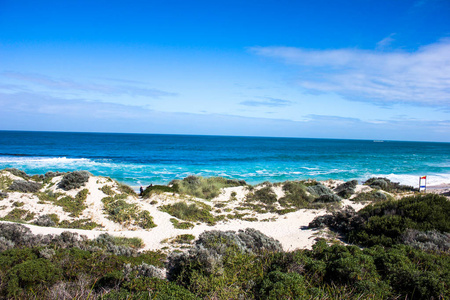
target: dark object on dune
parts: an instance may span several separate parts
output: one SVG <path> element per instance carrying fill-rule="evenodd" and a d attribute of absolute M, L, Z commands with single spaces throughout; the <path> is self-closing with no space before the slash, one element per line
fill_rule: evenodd
<path fill-rule="evenodd" d="M 72 189 L 76 189 L 81 187 L 84 186 L 89 179 L 90 173 L 86 171 L 74 171 L 76 172 L 72 172 L 65 175 L 64 176 L 58 186 L 60 188 L 67 191 Z"/>
<path fill-rule="evenodd" d="M 42 184 L 34 182 L 31 182 L 23 180 L 15 180 L 11 185 L 9 188 L 9 190 L 22 192 L 27 193 L 31 193 L 38 192 L 42 186 Z"/>
<path fill-rule="evenodd" d="M 334 189 L 335 193 L 339 196 L 346 199 L 348 198 L 355 193 L 355 189 L 357 185 L 358 181 L 356 180 L 351 180 L 340 185 Z"/>

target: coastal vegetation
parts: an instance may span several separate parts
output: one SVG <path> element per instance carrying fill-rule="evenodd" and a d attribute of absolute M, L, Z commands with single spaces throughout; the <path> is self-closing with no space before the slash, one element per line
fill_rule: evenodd
<path fill-rule="evenodd" d="M 246 182 L 242 180 L 241 181 L 228 179 L 221 177 L 212 177 L 206 178 L 199 176 L 194 176 L 192 175 L 187 177 L 182 180 L 172 180 L 169 184 L 174 191 L 180 194 L 184 194 L 192 196 L 209 200 L 214 198 L 218 196 L 222 188 L 239 186 L 245 186 Z"/>
<path fill-rule="evenodd" d="M 66 191 L 72 190 L 73 189 L 77 189 L 85 185 L 88 181 L 91 174 L 89 172 L 85 171 L 76 171 L 65 174 L 62 179 L 58 185 L 58 187 Z"/>
<path fill-rule="evenodd" d="M 184 202 L 176 202 L 178 203 L 164 205 L 159 207 L 160 210 L 169 214 L 177 218 L 185 221 L 194 222 L 203 222 L 213 226 L 216 222 L 216 218 L 211 214 L 211 207 L 203 203 L 199 202 L 188 204 Z"/>
<path fill-rule="evenodd" d="M 72 232 L 64 232 L 59 235 L 33 235 L 30 229 L 20 224 L 0 223 L 0 299 L 268 299 L 450 299 L 450 202 L 447 197 L 431 194 L 418 194 L 414 190 L 380 178 L 369 179 L 363 187 L 355 181 L 341 182 L 291 181 L 280 183 L 265 183 L 245 188 L 237 181 L 200 179 L 194 176 L 186 181 L 181 191 L 174 181 L 170 186 L 155 186 L 146 190 L 148 199 L 138 199 L 130 188 L 99 176 L 93 190 L 89 184 L 67 192 L 58 186 L 63 177 L 71 173 L 59 174 L 59 180 L 46 180 L 56 176 L 30 176 L 14 170 L 14 178 L 0 173 L 0 183 L 6 200 L 2 200 L 2 208 L 8 207 L 1 220 L 51 227 L 92 229 L 101 226 L 82 213 L 89 193 L 101 195 L 100 212 L 112 221 L 125 226 L 148 228 L 155 226 L 149 212 L 142 208 L 150 206 L 150 200 L 158 202 L 151 207 L 170 214 L 170 223 L 177 229 L 185 229 L 162 241 L 164 253 L 157 251 L 141 251 L 145 244 L 141 238 L 125 238 L 102 234 L 91 240 Z M 333 233 L 330 239 L 318 238 L 310 250 L 285 251 L 277 240 L 251 228 L 237 231 L 205 231 L 197 238 L 187 230 L 200 223 L 213 225 L 222 220 L 230 222 L 235 219 L 257 222 L 270 222 L 281 215 L 303 209 L 332 208 L 331 213 L 317 216 L 307 227 Z M 19 176 L 21 181 L 41 184 L 41 188 L 35 192 L 20 192 L 9 190 Z M 47 209 L 44 213 L 32 209 L 32 205 L 58 205 L 61 215 Z M 214 189 L 206 187 L 212 182 L 228 185 L 229 189 L 220 188 L 216 197 L 210 198 Z M 361 203 L 369 204 L 359 211 L 349 207 L 340 208 L 341 202 L 361 207 Z M 249 228 L 254 223 L 246 223 Z"/>
<path fill-rule="evenodd" d="M 104 209 L 107 213 L 109 219 L 115 222 L 126 225 L 135 225 L 145 229 L 156 227 L 156 224 L 154 224 L 153 219 L 149 212 L 145 210 L 141 210 L 136 203 L 129 203 L 126 201 L 127 195 L 125 194 L 118 194 L 112 197 L 106 197 L 101 200 L 104 205 Z"/>
<path fill-rule="evenodd" d="M 17 224 L 0 224 L 0 296 L 7 299 L 36 297 L 41 298 L 52 298 L 119 299 L 214 299 L 371 299 L 444 299 L 449 297 L 449 277 L 450 259 L 448 252 L 424 250 L 401 243 L 388 247 L 378 245 L 362 249 L 356 246 L 328 245 L 325 240 L 320 240 L 309 250 L 283 251 L 279 242 L 253 229 L 234 231 L 205 231 L 186 252 L 173 252 L 167 257 L 159 251 L 137 251 L 143 245 L 140 239 L 115 238 L 104 233 L 94 240 L 88 240 L 73 233 L 65 232 L 60 235 L 34 236 L 27 228 Z M 181 235 L 174 238 L 172 242 L 190 245 L 195 237 L 191 235 Z"/>

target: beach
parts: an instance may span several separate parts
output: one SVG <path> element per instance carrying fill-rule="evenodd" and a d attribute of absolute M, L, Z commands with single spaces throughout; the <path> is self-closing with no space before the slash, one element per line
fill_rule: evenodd
<path fill-rule="evenodd" d="M 227 231 L 236 231 L 252 228 L 279 241 L 284 250 L 310 249 L 317 239 L 330 233 L 323 230 L 309 229 L 308 224 L 316 217 L 336 208 L 351 207 L 358 211 L 370 202 L 352 202 L 360 193 L 369 193 L 375 190 L 366 185 L 357 184 L 354 189 L 355 193 L 348 199 L 342 199 L 331 207 L 313 208 L 292 208 L 287 211 L 281 208 L 270 211 L 262 211 L 258 208 L 248 206 L 249 195 L 254 195 L 261 190 L 269 190 L 277 201 L 287 196 L 282 184 L 273 184 L 267 183 L 255 186 L 237 186 L 221 188 L 216 196 L 211 199 L 207 199 L 171 192 L 153 192 L 149 197 L 141 197 L 128 190 L 129 194 L 123 194 L 121 184 L 107 177 L 89 175 L 87 181 L 81 186 L 67 191 L 60 187 L 65 175 L 60 174 L 48 180 L 35 192 L 22 192 L 3 189 L 8 194 L 0 202 L 0 217 L 7 220 L 14 212 L 26 212 L 18 219 L 35 234 L 59 234 L 65 231 L 75 232 L 92 239 L 103 233 L 128 238 L 136 237 L 142 239 L 144 246 L 141 250 L 159 250 L 172 251 L 183 246 L 172 242 L 177 236 L 189 234 L 197 238 L 201 233 L 212 230 Z M 188 220 L 175 217 L 176 211 L 171 214 L 164 209 L 178 203 L 192 205 L 207 212 L 210 219 Z M 105 200 L 116 197 L 125 200 L 127 206 L 121 206 L 124 211 L 132 207 L 135 213 L 127 219 L 116 219 L 108 212 Z M 82 204 L 84 208 L 76 214 L 55 199 L 75 199 L 83 190 L 87 190 L 86 197 Z M 59 222 L 67 225 L 48 227 L 34 225 L 39 217 L 51 214 L 57 215 Z M 145 211 L 152 217 L 152 225 L 145 228 L 139 225 L 135 216 Z M 7 170 L 3 170 L 0 175 L 4 183 L 9 179 L 9 183 L 16 181 L 24 181 L 24 178 L 13 174 Z M 325 187 L 331 191 L 344 183 L 344 181 L 330 180 L 321 182 L 309 181 Z M 448 185 L 428 187 L 428 192 L 439 193 L 448 193 Z M 179 229 L 173 221 L 189 224 L 188 228 Z M 96 224 L 89 231 L 82 228 L 89 222 Z M 77 225 L 81 228 L 63 228 L 73 226 L 78 219 L 83 221 Z M 49 195 L 60 195 L 51 201 Z M 392 193 L 389 197 L 400 197 Z M 270 207 L 260 203 L 261 207 Z M 34 181 L 29 177 L 28 182 Z"/>

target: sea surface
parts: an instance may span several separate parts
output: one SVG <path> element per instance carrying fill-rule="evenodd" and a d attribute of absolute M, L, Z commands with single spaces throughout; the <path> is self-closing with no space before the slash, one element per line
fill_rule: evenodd
<path fill-rule="evenodd" d="M 30 174 L 43 174 L 49 171 L 63 171 L 86 170 L 95 175 L 107 176 L 133 186 L 153 184 L 166 184 L 175 179 L 181 179 L 192 174 L 204 176 L 219 176 L 236 179 L 242 179 L 252 184 L 268 181 L 274 182 L 314 178 L 319 180 L 334 179 L 348 180 L 355 179 L 362 181 L 374 176 L 383 176 L 400 183 L 418 186 L 419 176 L 428 176 L 428 185 L 450 183 L 450 143 L 410 142 L 359 140 L 313 139 L 291 138 L 172 135 L 142 134 L 77 133 L 0 131 L 0 169 L 11 167 L 23 170 Z"/>

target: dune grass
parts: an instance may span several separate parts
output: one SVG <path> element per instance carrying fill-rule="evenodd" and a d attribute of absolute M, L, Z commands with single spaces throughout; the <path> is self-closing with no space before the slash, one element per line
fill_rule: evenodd
<path fill-rule="evenodd" d="M 245 181 L 241 181 L 228 179 L 221 177 L 211 177 L 207 178 L 199 176 L 189 176 L 181 180 L 174 180 L 168 185 L 171 185 L 174 191 L 180 194 L 192 195 L 193 196 L 209 200 L 219 196 L 221 188 L 240 186 L 246 185 Z"/>

